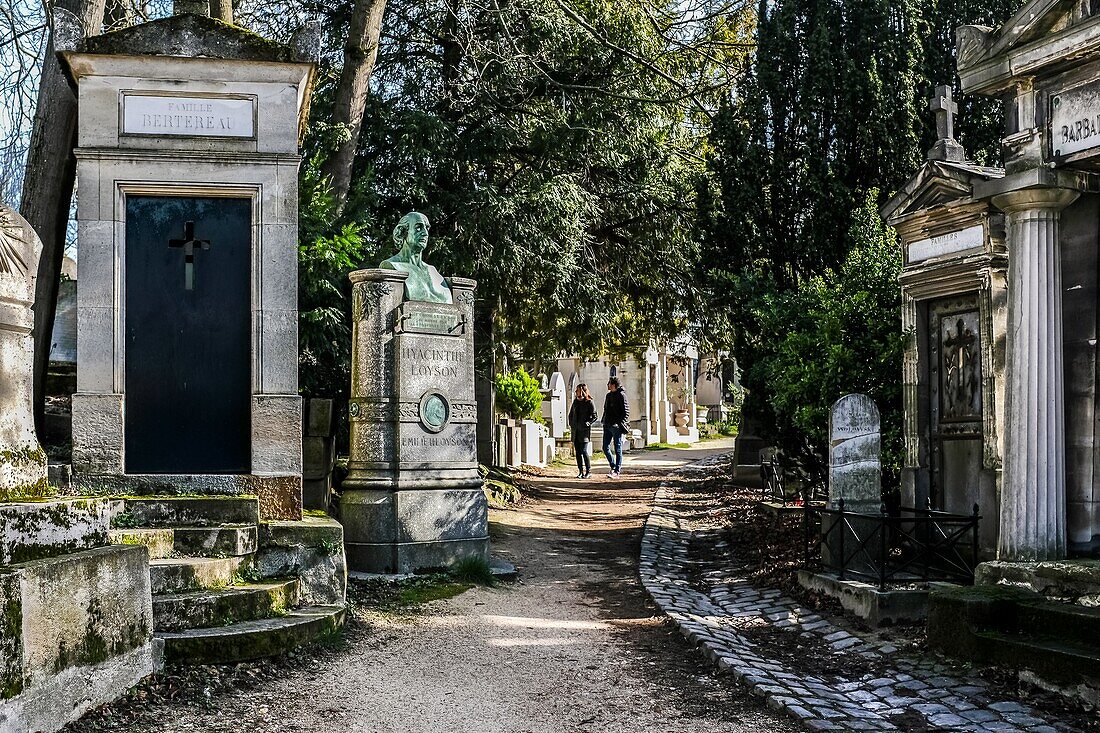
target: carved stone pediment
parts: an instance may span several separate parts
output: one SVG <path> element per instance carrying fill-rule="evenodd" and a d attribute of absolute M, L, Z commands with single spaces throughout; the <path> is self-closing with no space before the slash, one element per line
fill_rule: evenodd
<path fill-rule="evenodd" d="M 892 224 L 912 214 L 941 206 L 971 201 L 974 182 L 1003 177 L 1003 170 L 996 168 L 990 168 L 969 163 L 956 163 L 940 161 L 930 161 L 882 208 L 882 216 Z"/>
<path fill-rule="evenodd" d="M 1030 0 L 1008 21 L 999 30 L 996 38 L 990 49 L 992 55 L 996 55 L 1066 29 L 1082 20 L 1091 16 L 1091 0 Z"/>
<path fill-rule="evenodd" d="M 984 26 L 972 25 L 960 26 L 956 31 L 956 63 L 959 68 L 968 68 L 985 58 L 993 43 L 994 29 Z"/>

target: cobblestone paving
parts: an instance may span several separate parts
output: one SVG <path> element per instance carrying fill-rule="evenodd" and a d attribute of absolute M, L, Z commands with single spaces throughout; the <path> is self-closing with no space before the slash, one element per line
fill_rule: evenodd
<path fill-rule="evenodd" d="M 810 730 L 833 731 L 933 730 L 1049 733 L 1074 730 L 1063 724 L 1042 719 L 1034 709 L 1014 701 L 992 699 L 987 683 L 974 677 L 952 676 L 948 668 L 935 662 L 907 657 L 890 644 L 866 640 L 843 629 L 775 589 L 758 590 L 734 572 L 713 569 L 714 565 L 692 557 L 689 546 L 694 533 L 712 531 L 698 523 L 693 511 L 683 508 L 674 485 L 666 483 L 660 487 L 642 538 L 640 568 L 642 583 L 662 610 L 678 624 L 683 634 L 701 647 L 718 666 L 745 682 L 755 694 L 765 697 L 768 705 L 801 720 Z M 857 675 L 808 673 L 797 663 L 810 655 L 818 662 L 823 658 L 859 655 L 859 667 L 874 670 Z M 696 478 L 717 460 L 707 459 L 676 472 L 680 479 Z M 761 634 L 781 634 L 780 645 L 758 643 Z"/>

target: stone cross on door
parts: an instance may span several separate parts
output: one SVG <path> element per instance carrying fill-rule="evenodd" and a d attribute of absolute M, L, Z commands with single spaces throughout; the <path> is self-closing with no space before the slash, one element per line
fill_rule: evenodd
<path fill-rule="evenodd" d="M 937 141 L 928 153 L 928 160 L 939 160 L 955 162 L 963 162 L 965 158 L 965 152 L 962 146 L 954 139 L 954 127 L 955 117 L 958 112 L 958 104 L 954 101 L 951 85 L 941 85 L 936 88 L 935 93 L 929 103 L 929 109 L 935 113 Z"/>

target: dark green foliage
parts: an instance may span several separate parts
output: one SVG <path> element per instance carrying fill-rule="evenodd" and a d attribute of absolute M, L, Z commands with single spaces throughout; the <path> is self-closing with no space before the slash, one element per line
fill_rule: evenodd
<path fill-rule="evenodd" d="M 319 178 L 317 160 L 312 160 L 304 167 L 300 185 L 299 257 L 300 378 L 302 394 L 311 397 L 347 397 L 350 384 L 350 355 L 351 337 L 350 306 L 351 290 L 348 273 L 360 266 L 367 252 L 362 235 L 363 226 L 354 222 L 334 224 L 337 217 L 336 208 L 327 185 Z"/>
<path fill-rule="evenodd" d="M 608 0 L 568 4 L 584 21 L 581 25 L 552 0 L 389 0 L 380 53 L 365 114 L 349 202 L 338 217 L 318 188 L 303 196 L 302 214 L 318 226 L 303 237 L 302 387 L 311 394 L 334 395 L 347 382 L 346 327 L 348 300 L 345 256 L 357 266 L 372 266 L 390 253 L 392 229 L 400 217 L 413 208 L 430 217 L 432 241 L 427 259 L 444 273 L 478 279 L 476 336 L 482 374 L 504 355 L 525 359 L 552 358 L 560 351 L 591 354 L 676 333 L 689 325 L 687 307 L 697 289 L 694 197 L 705 143 L 704 109 L 716 107 L 723 75 L 743 61 L 746 51 L 735 43 L 752 23 L 741 14 L 718 16 L 697 31 L 709 46 L 684 48 L 661 37 L 682 12 L 675 4 L 625 5 Z M 325 58 L 318 81 L 307 144 L 308 155 L 322 159 L 342 132 L 325 124 L 336 71 Z M 347 21 L 347 2 L 328 8 L 331 38 L 324 46 L 335 50 Z M 620 51 L 620 47 L 650 62 L 648 66 Z"/>
<path fill-rule="evenodd" d="M 935 135 L 926 102 L 936 84 L 952 83 L 954 26 L 971 22 L 994 23 L 1014 4 L 1003 0 L 948 2 L 944 0 L 763 0 L 758 6 L 757 63 L 714 122 L 708 186 L 700 194 L 702 252 L 711 296 L 700 315 L 711 334 L 733 346 L 747 391 L 744 413 L 760 422 L 765 437 L 783 446 L 810 474 L 823 469 L 828 410 L 834 400 L 852 391 L 869 393 L 883 414 L 885 487 L 894 485 L 900 463 L 901 404 L 900 251 L 880 221 L 875 207 L 917 171 Z M 983 161 L 995 160 L 1000 127 L 994 105 L 964 98 L 960 136 Z"/>
<path fill-rule="evenodd" d="M 1001 158 L 1000 143 L 1004 133 L 1004 111 L 1000 100 L 976 95 L 961 95 L 954 57 L 955 31 L 961 25 L 981 25 L 997 27 L 1011 16 L 1022 5 L 1018 0 L 923 0 L 924 26 L 921 33 L 923 42 L 924 60 L 921 71 L 921 82 L 917 88 L 918 101 L 929 98 L 937 85 L 950 84 L 954 87 L 959 112 L 954 135 L 965 148 L 969 157 L 980 164 L 998 165 Z M 935 141 L 935 128 L 932 115 L 925 104 L 923 108 L 921 135 L 922 150 L 927 150 Z"/>
<path fill-rule="evenodd" d="M 750 381 L 767 385 L 779 440 L 788 455 L 800 456 L 808 472 L 819 476 L 825 469 L 828 415 L 831 404 L 849 392 L 870 394 L 882 412 L 884 486 L 895 486 L 901 463 L 901 405 L 900 360 L 905 338 L 899 327 L 900 293 L 897 281 L 901 268 L 900 250 L 894 234 L 879 218 L 876 192 L 872 192 L 858 213 L 849 235 L 854 245 L 839 269 L 801 280 L 797 288 L 754 299 L 752 315 L 757 334 L 774 334 L 769 338 L 758 338 L 750 345 L 757 357 L 745 375 Z"/>

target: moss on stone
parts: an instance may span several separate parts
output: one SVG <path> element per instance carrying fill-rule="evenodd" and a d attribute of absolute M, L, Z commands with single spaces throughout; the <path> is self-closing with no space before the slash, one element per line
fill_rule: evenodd
<path fill-rule="evenodd" d="M 22 606 L 18 588 L 18 579 L 13 574 L 0 578 L 0 587 L 4 588 L 3 605 L 0 609 L 0 648 L 4 653 L 0 655 L 0 660 L 8 660 L 8 663 L 0 668 L 0 699 L 8 699 L 22 692 L 24 684 L 21 666 L 22 626 Z"/>
<path fill-rule="evenodd" d="M 35 502 L 46 501 L 58 495 L 59 489 L 50 485 L 46 478 L 42 478 L 34 482 L 18 484 L 11 487 L 0 487 L 0 503 L 7 502 Z"/>
<path fill-rule="evenodd" d="M 191 14 L 185 14 L 161 19 L 88 38 L 85 42 L 85 50 L 89 53 L 194 57 L 280 62 L 300 62 L 293 49 L 240 27 L 210 17 Z"/>

